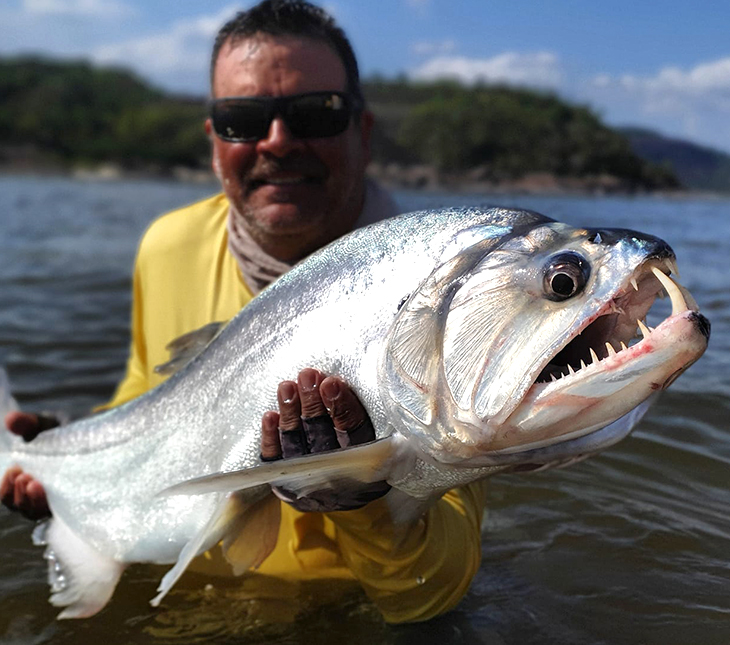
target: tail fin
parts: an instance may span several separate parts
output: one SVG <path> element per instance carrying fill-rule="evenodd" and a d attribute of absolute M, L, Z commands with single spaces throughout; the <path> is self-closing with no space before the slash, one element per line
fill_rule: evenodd
<path fill-rule="evenodd" d="M 0 415 L 4 416 L 9 412 L 18 410 L 19 406 L 11 394 L 9 380 L 6 372 L 4 368 L 0 366 Z"/>
<path fill-rule="evenodd" d="M 12 442 L 14 438 L 12 434 L 5 429 L 4 417 L 10 412 L 18 410 L 19 406 L 11 394 L 9 380 L 6 372 L 4 368 L 0 367 L 0 451 L 10 451 Z"/>
<path fill-rule="evenodd" d="M 48 562 L 48 579 L 52 593 L 50 601 L 54 606 L 66 608 L 59 614 L 58 619 L 88 617 L 97 613 L 108 603 L 125 565 L 101 554 L 79 537 L 57 516 L 47 522 L 38 526 L 33 535 L 34 543 L 47 546 L 45 557 Z"/>

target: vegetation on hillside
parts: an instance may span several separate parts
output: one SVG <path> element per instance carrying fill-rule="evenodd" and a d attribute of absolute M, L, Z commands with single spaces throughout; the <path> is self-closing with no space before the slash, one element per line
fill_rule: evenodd
<path fill-rule="evenodd" d="M 581 177 L 609 175 L 622 179 L 629 187 L 665 188 L 677 186 L 676 178 L 666 168 L 646 163 L 634 153 L 625 137 L 603 125 L 595 114 L 586 107 L 569 105 L 552 94 L 500 86 L 465 87 L 454 82 L 412 84 L 407 82 L 371 81 L 365 85 L 366 95 L 391 141 L 382 152 L 416 162 L 431 164 L 444 173 L 461 173 L 479 167 L 483 178 L 498 182 L 518 178 L 530 173 L 550 173 L 560 177 Z"/>
<path fill-rule="evenodd" d="M 371 79 L 363 88 L 379 123 L 374 134 L 373 157 L 379 164 L 426 165 L 440 176 L 455 178 L 477 169 L 481 180 L 495 182 L 508 181 L 533 173 L 548 173 L 560 177 L 612 176 L 626 188 L 665 188 L 679 185 L 673 173 L 665 167 L 644 162 L 631 149 L 626 137 L 603 125 L 587 107 L 569 105 L 552 95 L 504 87 L 465 87 L 454 82 L 412 83 L 405 80 Z M 177 166 L 202 169 L 208 166 L 209 146 L 202 127 L 205 111 L 203 98 L 185 99 L 158 91 L 124 69 L 100 69 L 83 62 L 59 62 L 36 58 L 0 59 L 0 162 L 11 168 L 17 150 L 30 150 L 33 158 L 67 167 L 113 162 L 125 169 L 164 170 Z"/>
<path fill-rule="evenodd" d="M 99 69 L 82 62 L 66 63 L 31 58 L 0 61 L 0 146 L 32 146 L 39 155 L 63 164 L 90 164 L 106 161 L 118 162 L 127 169 L 147 164 L 197 166 L 208 155 L 208 144 L 202 129 L 204 106 L 201 100 L 190 101 L 174 98 L 152 88 L 127 71 L 116 69 Z"/>

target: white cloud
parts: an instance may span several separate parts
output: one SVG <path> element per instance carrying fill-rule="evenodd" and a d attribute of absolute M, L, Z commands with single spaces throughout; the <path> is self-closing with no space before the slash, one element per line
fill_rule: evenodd
<path fill-rule="evenodd" d="M 504 83 L 527 86 L 548 87 L 557 87 L 562 83 L 563 74 L 558 56 L 550 52 L 523 53 L 517 52 L 506 52 L 491 58 L 481 59 L 453 56 L 438 56 L 428 61 L 410 73 L 411 78 L 423 80 L 431 80 L 443 78 L 455 79 L 470 84 L 478 82 Z"/>
<path fill-rule="evenodd" d="M 199 87 L 185 87 L 185 89 L 205 93 L 210 54 L 215 36 L 222 25 L 241 8 L 236 5 L 230 5 L 214 15 L 176 21 L 167 32 L 97 47 L 92 53 L 93 60 L 102 64 L 116 63 L 134 68 L 163 86 L 181 89 L 183 84 L 189 85 L 192 78 Z"/>
<path fill-rule="evenodd" d="M 119 0 L 23 0 L 22 9 L 29 14 L 42 15 L 74 15 L 93 16 L 112 15 L 116 16 L 133 14 L 134 10 L 131 6 Z"/>
<path fill-rule="evenodd" d="M 642 125 L 726 150 L 730 150 L 730 56 L 716 60 L 702 63 L 690 68 L 667 66 L 650 75 L 625 74 L 621 75 L 599 74 L 583 87 L 583 98 L 595 105 L 604 106 L 613 123 Z"/>
<path fill-rule="evenodd" d="M 633 97 L 645 114 L 682 114 L 690 119 L 692 112 L 699 109 L 730 114 L 730 57 L 697 65 L 687 70 L 676 67 L 665 67 L 652 76 L 640 76 L 628 74 L 616 78 L 606 75 L 600 75 L 593 79 L 593 86 L 598 90 L 604 92 L 610 97 L 623 95 L 627 98 Z"/>
<path fill-rule="evenodd" d="M 449 54 L 456 49 L 456 42 L 451 39 L 447 39 L 438 42 L 424 41 L 416 43 L 411 46 L 411 51 L 415 54 L 421 56 L 425 56 L 444 55 Z"/>

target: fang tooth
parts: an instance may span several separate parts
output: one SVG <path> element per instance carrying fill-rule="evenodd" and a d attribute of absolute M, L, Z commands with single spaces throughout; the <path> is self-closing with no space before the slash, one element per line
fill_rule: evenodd
<path fill-rule="evenodd" d="M 637 320 L 637 323 L 640 330 L 643 336 L 646 337 L 651 333 L 649 329 L 647 327 L 641 320 Z"/>
<path fill-rule="evenodd" d="M 688 310 L 689 307 L 682 290 L 680 286 L 676 284 L 673 280 L 656 267 L 652 267 L 652 271 L 667 292 L 672 302 L 672 314 L 673 316 Z"/>
<path fill-rule="evenodd" d="M 631 278 L 631 283 L 634 289 L 637 291 L 639 290 L 637 282 L 635 278 Z"/>
<path fill-rule="evenodd" d="M 554 382 L 558 380 L 553 373 L 550 374 L 551 380 L 551 382 Z"/>
<path fill-rule="evenodd" d="M 616 354 L 616 352 L 614 348 L 610 342 L 606 342 L 605 344 L 608 352 L 608 355 L 611 356 Z"/>
<path fill-rule="evenodd" d="M 622 351 L 627 349 L 627 348 L 626 344 L 622 341 L 620 342 L 621 350 Z"/>
<path fill-rule="evenodd" d="M 583 359 L 581 359 L 580 363 L 581 369 L 587 368 L 586 367 L 586 365 Z"/>
<path fill-rule="evenodd" d="M 569 364 L 566 366 L 568 367 L 568 371 L 570 375 L 574 374 L 575 372 L 571 365 Z"/>
<path fill-rule="evenodd" d="M 672 274 L 674 274 L 677 279 L 680 279 L 680 276 L 677 264 L 674 260 L 667 258 L 665 260 L 665 264 Z"/>
<path fill-rule="evenodd" d="M 595 351 L 591 348 L 589 348 L 590 355 L 593 363 L 595 363 L 599 362 L 599 359 Z"/>

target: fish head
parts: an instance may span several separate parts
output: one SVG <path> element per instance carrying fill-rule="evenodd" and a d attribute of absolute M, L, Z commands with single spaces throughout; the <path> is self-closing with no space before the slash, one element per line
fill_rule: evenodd
<path fill-rule="evenodd" d="M 709 324 L 688 292 L 669 275 L 677 273 L 675 254 L 666 242 L 658 238 L 624 229 L 581 229 L 550 221 L 521 230 L 517 229 L 497 240 L 489 235 L 443 261 L 402 306 L 388 334 L 382 362 L 381 394 L 396 430 L 415 440 L 425 456 L 438 462 L 471 467 L 517 463 L 528 454 L 533 462 L 542 450 L 553 462 L 571 459 L 586 448 L 578 439 L 612 424 L 629 413 L 657 391 L 665 388 L 704 352 L 709 338 Z M 672 312 L 652 331 L 641 323 L 657 297 L 665 291 L 671 296 Z M 617 440 L 615 432 L 590 449 L 594 452 Z M 565 446 L 564 456 L 554 446 Z"/>

